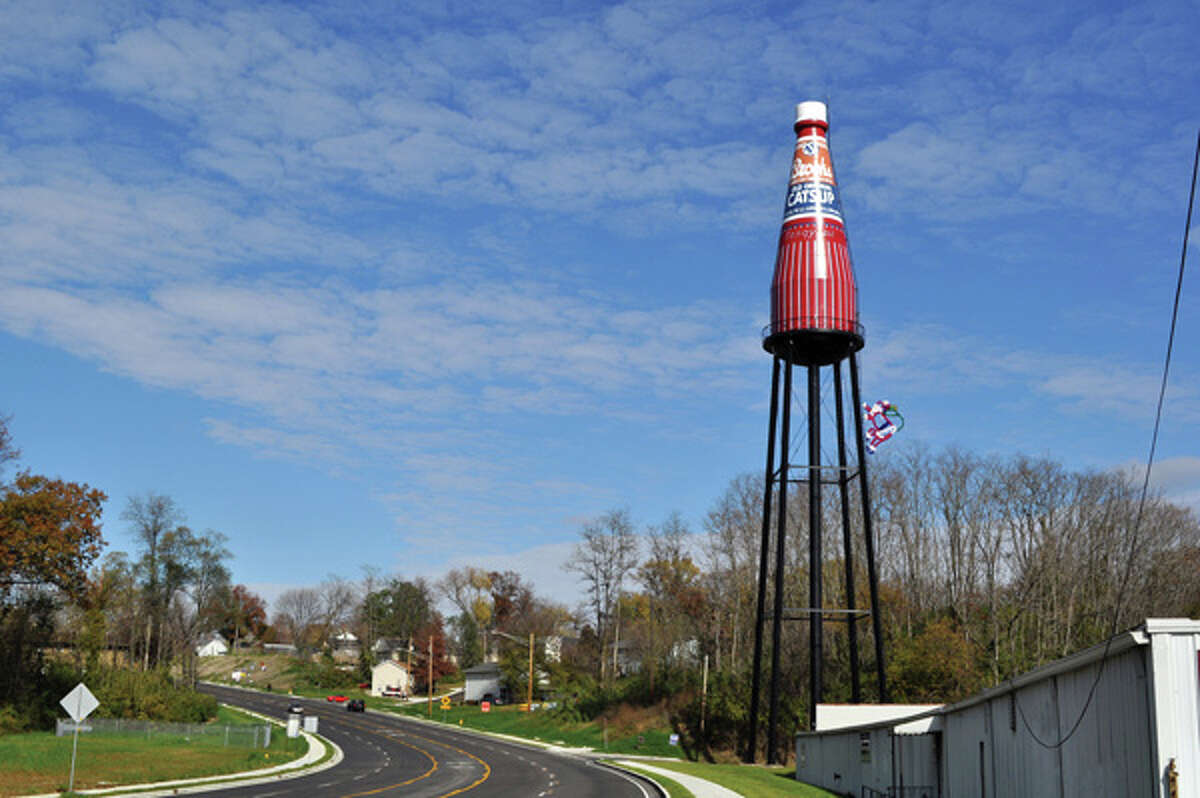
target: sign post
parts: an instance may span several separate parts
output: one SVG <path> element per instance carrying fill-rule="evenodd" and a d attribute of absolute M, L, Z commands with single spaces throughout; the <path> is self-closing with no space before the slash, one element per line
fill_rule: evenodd
<path fill-rule="evenodd" d="M 74 689 L 61 699 L 60 703 L 74 722 L 72 756 L 68 792 L 73 792 L 76 763 L 79 724 L 99 706 L 99 701 L 81 681 Z"/>

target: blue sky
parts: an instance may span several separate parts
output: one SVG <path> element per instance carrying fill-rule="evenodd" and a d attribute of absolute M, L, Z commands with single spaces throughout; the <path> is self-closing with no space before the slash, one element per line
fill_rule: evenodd
<path fill-rule="evenodd" d="M 326 4 L 68 3 L 36 2 L 0 5 L 0 406 L 30 469 L 98 486 L 109 494 L 104 533 L 115 550 L 133 546 L 119 514 L 129 496 L 153 490 L 176 498 L 192 526 L 229 535 L 235 577 L 268 595 L 373 565 L 391 574 L 436 576 L 455 564 L 518 569 L 552 596 L 573 604 L 571 579 L 558 568 L 585 518 L 622 505 L 643 525 L 677 510 L 695 527 L 734 475 L 763 468 L 770 361 L 760 344 L 799 100 L 829 101 L 832 145 L 860 288 L 864 395 L 896 401 L 907 417 L 906 440 L 989 453 L 1046 455 L 1075 468 L 1123 468 L 1146 458 L 1173 296 L 1200 104 L 1200 4 L 884 3 L 508 3 L 499 8 L 363 2 Z M 1155 482 L 1172 499 L 1200 508 L 1199 282 L 1186 280 Z"/>

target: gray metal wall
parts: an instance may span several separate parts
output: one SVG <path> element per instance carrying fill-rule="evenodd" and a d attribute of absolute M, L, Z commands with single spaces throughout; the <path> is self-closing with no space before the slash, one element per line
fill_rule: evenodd
<path fill-rule="evenodd" d="M 1137 645 L 1109 656 L 1101 673 L 1097 661 L 993 697 L 948 709 L 941 719 L 942 731 L 918 735 L 893 735 L 890 726 L 871 729 L 871 763 L 861 763 L 860 729 L 797 736 L 797 779 L 843 793 L 861 794 L 862 785 L 883 791 L 903 780 L 905 786 L 941 784 L 943 798 L 1051 798 L 1164 795 L 1161 769 L 1156 762 L 1154 716 L 1148 670 L 1151 646 Z M 1187 677 L 1174 679 L 1172 693 L 1176 700 L 1198 702 L 1195 642 L 1176 645 L 1169 671 Z M 1056 747 L 1080 717 L 1086 704 L 1089 708 L 1068 741 Z M 1188 725 L 1200 712 L 1199 707 L 1181 713 Z M 1192 729 L 1182 748 L 1200 737 L 1200 730 Z M 1101 677 L 1089 704 L 1089 695 L 1099 673 Z M 1182 790 L 1181 795 L 1200 795 Z M 1200 750 L 1191 757 L 1200 760 Z"/>
<path fill-rule="evenodd" d="M 1073 735 L 1060 746 L 1053 746 L 1064 738 L 1080 716 L 1098 672 L 1098 663 L 1056 676 L 945 716 L 945 762 L 947 796 L 985 795 L 989 798 L 1049 798 L 1153 795 L 1154 783 L 1146 669 L 1147 647 L 1137 647 L 1108 658 L 1088 710 Z"/>

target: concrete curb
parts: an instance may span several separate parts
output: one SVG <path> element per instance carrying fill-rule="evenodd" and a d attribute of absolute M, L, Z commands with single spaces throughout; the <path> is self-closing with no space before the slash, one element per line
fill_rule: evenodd
<path fill-rule="evenodd" d="M 616 765 L 625 765 L 673 780 L 688 790 L 697 798 L 740 798 L 741 794 L 722 786 L 699 777 L 677 771 L 655 766 L 643 760 L 622 760 Z"/>
<path fill-rule="evenodd" d="M 638 772 L 632 769 L 628 769 L 612 762 L 603 760 L 592 760 L 596 765 L 622 774 L 625 778 L 630 779 L 635 777 L 651 784 L 658 793 L 659 798 L 671 798 L 668 790 L 646 772 Z"/>
<path fill-rule="evenodd" d="M 232 787 L 248 786 L 264 783 L 272 783 L 324 771 L 338 765 L 345 755 L 340 747 L 328 740 L 301 730 L 309 748 L 302 757 L 280 765 L 248 771 L 187 779 L 104 788 L 75 790 L 82 795 L 112 796 L 134 794 L 147 798 L 178 795 L 206 791 L 217 785 Z M 285 726 L 280 721 L 242 708 L 235 709 L 265 720 L 277 726 Z M 22 798 L 59 798 L 60 792 L 22 796 Z M 326 754 L 332 748 L 332 755 L 325 761 L 317 764 Z"/>

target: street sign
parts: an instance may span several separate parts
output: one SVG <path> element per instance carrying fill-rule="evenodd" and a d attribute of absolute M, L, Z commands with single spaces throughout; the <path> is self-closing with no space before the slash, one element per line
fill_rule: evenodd
<path fill-rule="evenodd" d="M 75 723 L 72 748 L 72 755 L 68 791 L 73 793 L 78 741 L 79 724 L 98 707 L 100 702 L 81 681 L 76 687 L 59 701 Z"/>
<path fill-rule="evenodd" d="M 451 698 L 448 694 L 441 697 L 441 708 L 444 710 L 449 710 L 451 707 Z"/>
<path fill-rule="evenodd" d="M 88 717 L 99 705 L 99 701 L 82 682 L 60 700 L 60 704 L 67 712 L 70 717 L 77 723 Z"/>
<path fill-rule="evenodd" d="M 480 706 L 481 712 L 485 712 L 485 713 L 490 711 L 491 706 L 490 702 L 486 701 L 481 701 Z"/>

